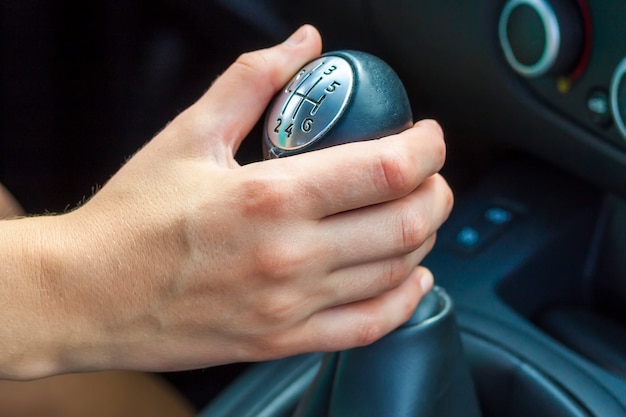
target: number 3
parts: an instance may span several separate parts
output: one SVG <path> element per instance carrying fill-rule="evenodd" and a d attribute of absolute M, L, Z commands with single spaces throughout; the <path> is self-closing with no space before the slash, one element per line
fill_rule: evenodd
<path fill-rule="evenodd" d="M 322 73 L 325 75 L 329 75 L 338 68 L 334 65 L 331 65 L 327 70 Z"/>

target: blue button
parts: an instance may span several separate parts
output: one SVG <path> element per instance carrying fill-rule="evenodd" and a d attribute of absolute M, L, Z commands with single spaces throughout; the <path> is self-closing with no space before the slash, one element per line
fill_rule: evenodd
<path fill-rule="evenodd" d="M 480 234 L 476 229 L 472 227 L 467 226 L 462 228 L 459 232 L 456 237 L 456 241 L 461 245 L 466 247 L 470 247 L 474 246 L 479 242 L 480 238 Z"/>
<path fill-rule="evenodd" d="M 513 214 L 508 210 L 498 207 L 493 207 L 486 210 L 484 214 L 485 220 L 493 224 L 497 225 L 501 225 L 509 222 L 512 220 Z"/>

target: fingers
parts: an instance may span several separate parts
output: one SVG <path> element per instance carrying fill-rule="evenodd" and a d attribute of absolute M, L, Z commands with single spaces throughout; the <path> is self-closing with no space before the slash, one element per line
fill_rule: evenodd
<path fill-rule="evenodd" d="M 404 255 L 418 249 L 443 224 L 452 209 L 453 199 L 452 193 L 445 180 L 437 174 L 428 178 L 412 193 L 402 198 L 386 203 L 346 212 L 328 217 L 319 222 L 316 230 L 319 234 L 313 240 L 320 243 L 317 247 L 317 257 L 330 260 L 329 267 L 335 270 L 351 266 Z"/>
<path fill-rule="evenodd" d="M 304 25 L 284 42 L 271 48 L 243 54 L 216 81 L 203 97 L 189 109 L 193 117 L 195 140 L 205 132 L 211 132 L 213 141 L 217 136 L 230 150 L 230 156 L 234 155 L 240 143 L 260 118 L 271 99 L 304 64 L 321 53 L 321 38 L 316 29 L 309 25 Z"/>
<path fill-rule="evenodd" d="M 426 268 L 417 267 L 401 285 L 377 297 L 324 310 L 316 314 L 308 320 L 300 337 L 307 338 L 307 347 L 312 351 L 336 351 L 370 344 L 387 334 L 408 320 L 423 296 L 432 288 L 433 282 L 432 274 Z M 296 343 L 303 341 L 295 339 Z"/>
<path fill-rule="evenodd" d="M 377 140 L 347 144 L 278 160 L 267 161 L 254 167 L 260 172 L 255 174 L 256 179 L 268 174 L 280 178 L 283 171 L 286 183 L 283 187 L 291 187 L 300 197 L 301 213 L 312 219 L 320 219 L 330 215 L 392 200 L 407 195 L 426 179 L 439 171 L 445 161 L 445 146 L 441 129 L 435 121 L 424 120 L 404 132 Z"/>
<path fill-rule="evenodd" d="M 432 249 L 436 238 L 436 231 L 446 219 L 452 207 L 452 194 L 444 179 L 438 174 L 427 179 L 419 189 L 410 195 L 392 202 L 336 215 L 324 220 L 319 229 L 333 239 L 323 240 L 321 236 L 313 239 L 321 244 L 315 249 L 323 252 L 313 252 L 312 257 L 319 260 L 328 260 L 326 266 L 333 270 L 325 272 L 318 285 L 320 292 L 318 309 L 373 297 L 398 286 Z"/>
<path fill-rule="evenodd" d="M 427 238 L 419 248 L 409 254 L 341 269 L 334 272 L 323 279 L 319 286 L 327 291 L 320 298 L 319 310 L 333 306 L 351 303 L 360 300 L 368 299 L 395 288 L 403 283 L 416 267 L 432 249 L 436 240 L 436 233 Z"/>

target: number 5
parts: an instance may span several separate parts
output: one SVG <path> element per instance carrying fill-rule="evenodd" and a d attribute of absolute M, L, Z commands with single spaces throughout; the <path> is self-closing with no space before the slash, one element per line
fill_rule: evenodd
<path fill-rule="evenodd" d="M 331 93 L 335 91 L 337 87 L 341 85 L 338 81 L 333 81 L 331 84 L 326 87 L 325 91 L 329 93 Z"/>

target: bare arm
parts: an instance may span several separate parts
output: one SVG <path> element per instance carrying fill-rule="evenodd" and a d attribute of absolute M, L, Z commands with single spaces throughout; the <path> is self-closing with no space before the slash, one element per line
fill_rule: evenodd
<path fill-rule="evenodd" d="M 446 158 L 442 133 L 436 122 L 424 121 L 403 133 L 375 141 L 350 144 L 288 158 L 241 166 L 235 162 L 233 155 L 276 91 L 307 61 L 320 53 L 322 43 L 315 29 L 306 26 L 285 44 L 241 56 L 198 102 L 182 113 L 126 164 L 87 204 L 68 214 L 0 222 L 0 257 L 2 261 L 0 281 L 0 377 L 27 378 L 79 370 L 116 369 L 157 370 L 187 369 L 238 361 L 264 360 L 310 351 L 331 351 L 371 343 L 405 321 L 433 282 L 429 272 L 417 266 L 433 245 L 436 231 L 451 209 L 452 195 L 445 181 L 437 173 Z"/>

